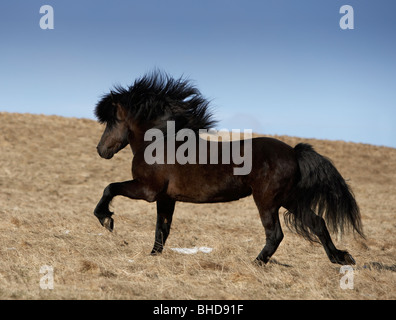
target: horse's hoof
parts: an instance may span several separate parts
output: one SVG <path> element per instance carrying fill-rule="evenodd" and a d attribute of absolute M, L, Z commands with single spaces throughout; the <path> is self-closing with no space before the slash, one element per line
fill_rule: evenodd
<path fill-rule="evenodd" d="M 353 257 L 347 252 L 345 252 L 344 257 L 344 261 L 345 263 L 343 264 L 348 265 L 355 265 L 356 263 Z"/>
<path fill-rule="evenodd" d="M 108 231 L 112 232 L 114 227 L 114 219 L 110 217 L 107 217 L 103 218 L 101 222 L 102 222 L 102 224 Z"/>
<path fill-rule="evenodd" d="M 269 260 L 265 261 L 264 261 L 258 258 L 256 258 L 253 262 L 254 265 L 261 267 L 266 265 L 268 261 Z"/>
<path fill-rule="evenodd" d="M 338 251 L 336 255 L 330 258 L 330 259 L 332 263 L 336 263 L 342 265 L 355 265 L 356 263 L 353 257 L 346 251 Z"/>
<path fill-rule="evenodd" d="M 157 256 L 161 254 L 162 254 L 163 248 L 158 248 L 154 247 L 151 252 L 150 255 L 153 256 Z"/>

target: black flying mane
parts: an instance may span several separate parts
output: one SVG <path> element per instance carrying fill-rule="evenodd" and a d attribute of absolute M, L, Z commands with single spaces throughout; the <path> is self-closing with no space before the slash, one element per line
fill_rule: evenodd
<path fill-rule="evenodd" d="M 195 131 L 212 128 L 216 122 L 213 118 L 209 110 L 209 102 L 203 98 L 199 90 L 192 85 L 188 80 L 182 78 L 174 79 L 167 75 L 158 71 L 155 71 L 136 80 L 132 86 L 125 88 L 117 86 L 101 99 L 96 106 L 95 114 L 99 122 L 111 124 L 116 122 L 116 107 L 118 103 L 128 112 L 128 116 L 139 124 L 153 123 L 153 127 L 157 127 L 162 129 L 166 128 L 166 121 L 175 121 L 177 130 L 184 128 L 188 128 Z"/>

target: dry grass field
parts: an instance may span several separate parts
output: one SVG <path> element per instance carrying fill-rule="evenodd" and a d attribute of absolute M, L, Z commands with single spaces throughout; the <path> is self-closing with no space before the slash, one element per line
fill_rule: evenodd
<path fill-rule="evenodd" d="M 302 141 L 311 143 L 318 152 L 330 158 L 352 187 L 361 210 L 366 240 L 347 234 L 339 241 L 334 234 L 333 239 L 339 249 L 348 249 L 357 262 L 353 272 L 353 289 L 341 289 L 340 284 L 340 266 L 329 261 L 321 245 L 310 243 L 287 229 L 281 219 L 285 238 L 273 257 L 276 262 L 260 267 L 252 263 L 265 243 L 264 231 L 256 208 L 251 197 L 235 202 L 219 204 L 199 204 L 177 203 L 171 232 L 163 254 L 155 257 L 149 255 L 153 244 L 156 219 L 155 204 L 118 197 L 112 203 L 116 228 L 112 234 L 104 229 L 92 213 L 107 183 L 131 179 L 130 167 L 132 154 L 128 147 L 110 160 L 101 159 L 95 149 L 104 128 L 92 120 L 22 114 L 0 113 L 0 299 L 283 299 L 396 299 L 396 149 L 336 141 L 313 140 L 288 137 L 276 137 L 293 146 Z M 39 271 L 42 266 L 53 267 L 53 290 L 39 285 L 46 274 Z M 209 253 L 199 252 L 189 255 L 176 252 L 170 248 L 189 248 L 209 247 L 214 249 Z"/>

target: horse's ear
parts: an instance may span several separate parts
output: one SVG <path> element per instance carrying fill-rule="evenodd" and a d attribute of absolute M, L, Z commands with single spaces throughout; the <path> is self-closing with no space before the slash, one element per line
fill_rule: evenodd
<path fill-rule="evenodd" d="M 118 103 L 116 105 L 117 108 L 116 113 L 117 119 L 122 121 L 126 119 L 127 115 L 127 113 L 125 109 Z"/>

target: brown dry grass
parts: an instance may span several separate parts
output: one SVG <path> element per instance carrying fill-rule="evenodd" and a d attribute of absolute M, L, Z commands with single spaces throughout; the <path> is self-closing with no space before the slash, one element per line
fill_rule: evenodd
<path fill-rule="evenodd" d="M 335 141 L 305 140 L 288 137 L 277 137 L 292 145 L 304 140 L 313 144 L 317 151 L 331 158 L 352 187 L 360 204 L 367 242 L 347 234 L 337 246 L 341 249 L 348 249 L 358 262 L 354 272 L 354 290 L 341 290 L 339 283 L 341 278 L 340 267 L 330 263 L 320 245 L 311 244 L 283 227 L 285 237 L 273 258 L 280 264 L 272 263 L 260 268 L 251 263 L 264 245 L 264 232 L 252 199 L 248 198 L 233 203 L 196 205 L 184 203 L 177 203 L 172 231 L 163 254 L 157 258 L 149 255 L 153 243 L 156 216 L 154 204 L 120 198 L 114 200 L 115 230 L 112 234 L 102 228 L 92 212 L 105 186 L 111 182 L 130 179 L 131 152 L 127 148 L 109 161 L 98 158 L 95 148 L 103 129 L 99 124 L 90 120 L 20 114 L 0 113 L 0 218 L 0 299 L 396 299 L 396 276 L 395 269 L 396 149 Z M 40 289 L 40 268 L 43 264 L 54 267 L 54 290 Z M 214 248 L 212 252 L 187 255 L 176 253 L 168 248 L 203 246 Z"/>

